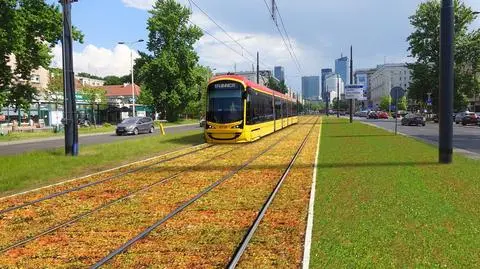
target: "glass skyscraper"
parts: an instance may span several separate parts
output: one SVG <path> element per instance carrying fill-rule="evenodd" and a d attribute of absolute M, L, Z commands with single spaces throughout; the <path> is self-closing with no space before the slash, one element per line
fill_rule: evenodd
<path fill-rule="evenodd" d="M 324 100 L 326 99 L 326 76 L 329 74 L 333 73 L 333 72 L 331 68 L 326 68 L 321 70 L 321 91 L 322 95 L 321 95 Z"/>
<path fill-rule="evenodd" d="M 342 57 L 340 58 L 335 60 L 335 73 L 339 74 L 345 84 L 351 84 L 347 75 L 348 73 L 348 57 Z"/>
<path fill-rule="evenodd" d="M 274 77 L 278 79 L 280 81 L 285 81 L 285 74 L 284 67 L 280 66 L 275 66 L 274 69 Z"/>
<path fill-rule="evenodd" d="M 307 77 L 302 77 L 302 93 L 303 99 L 308 100 L 319 100 L 321 96 L 320 95 L 320 77 L 318 76 L 305 76 Z"/>

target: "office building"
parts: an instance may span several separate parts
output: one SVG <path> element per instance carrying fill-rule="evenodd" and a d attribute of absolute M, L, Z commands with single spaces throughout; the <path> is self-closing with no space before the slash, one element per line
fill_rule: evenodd
<path fill-rule="evenodd" d="M 335 60 L 335 73 L 339 74 L 345 84 L 350 84 L 350 82 L 348 76 L 347 77 L 348 71 L 348 57 L 342 57 L 340 58 Z"/>
<path fill-rule="evenodd" d="M 370 100 L 370 90 L 369 90 L 371 78 L 374 73 L 375 73 L 376 69 L 359 69 L 354 72 L 354 83 L 356 84 L 363 85 L 364 87 L 364 99 L 359 101 L 365 101 Z M 369 104 L 366 102 L 362 105 L 365 107 Z"/>
<path fill-rule="evenodd" d="M 370 101 L 375 109 L 381 103 L 381 99 L 385 96 L 389 96 L 392 88 L 398 86 L 402 87 L 404 90 L 408 91 L 412 78 L 411 73 L 406 64 L 403 63 L 399 64 L 386 64 L 377 66 L 376 71 L 372 74 L 369 87 L 370 97 Z"/>
<path fill-rule="evenodd" d="M 284 67 L 280 66 L 275 66 L 274 69 L 274 77 L 280 81 L 285 81 L 285 72 Z"/>
<path fill-rule="evenodd" d="M 326 96 L 327 101 L 331 104 L 332 104 L 334 99 L 337 98 L 338 94 L 340 94 L 340 99 L 344 99 L 344 89 L 345 85 L 342 79 L 339 74 L 332 73 L 325 76 L 325 85 L 327 93 Z"/>
<path fill-rule="evenodd" d="M 314 101 L 319 100 L 321 99 L 320 92 L 320 77 L 318 76 L 304 76 L 306 77 L 302 77 L 302 93 L 303 99 L 308 100 Z"/>
<path fill-rule="evenodd" d="M 326 87 L 325 82 L 326 76 L 332 73 L 334 71 L 330 68 L 326 68 L 321 70 L 321 93 L 322 99 L 326 99 Z"/>

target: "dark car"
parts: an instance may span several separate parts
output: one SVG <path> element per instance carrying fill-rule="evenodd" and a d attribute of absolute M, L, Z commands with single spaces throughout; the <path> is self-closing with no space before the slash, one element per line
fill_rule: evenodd
<path fill-rule="evenodd" d="M 476 114 L 472 112 L 467 112 L 463 118 L 462 119 L 462 125 L 477 125 L 478 123 L 478 118 Z"/>
<path fill-rule="evenodd" d="M 374 111 L 372 111 L 368 113 L 367 118 L 368 119 L 378 119 L 378 114 Z"/>
<path fill-rule="evenodd" d="M 425 126 L 425 119 L 423 116 L 416 114 L 408 114 L 404 117 L 402 118 L 401 123 L 403 126 L 417 125 L 416 126 L 422 125 L 420 126 Z"/>
<path fill-rule="evenodd" d="M 439 119 L 438 114 L 434 114 L 432 118 L 432 119 L 434 123 L 438 123 L 439 121 Z"/>
<path fill-rule="evenodd" d="M 124 120 L 119 124 L 117 125 L 116 132 L 117 135 L 130 134 L 137 135 L 140 133 L 153 133 L 154 131 L 154 126 L 153 121 L 151 118 L 147 117 L 131 117 L 133 118 L 128 118 Z"/>

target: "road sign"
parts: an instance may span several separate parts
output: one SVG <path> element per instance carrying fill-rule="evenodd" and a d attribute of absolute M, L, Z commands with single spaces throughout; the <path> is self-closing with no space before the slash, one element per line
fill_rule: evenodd
<path fill-rule="evenodd" d="M 429 96 L 427 100 L 427 104 L 428 106 L 432 106 L 432 100 L 430 96 Z"/>
<path fill-rule="evenodd" d="M 393 101 L 397 100 L 397 98 L 400 99 L 405 96 L 405 90 L 403 88 L 399 87 L 395 87 L 391 89 L 390 95 Z"/>
<path fill-rule="evenodd" d="M 345 99 L 361 99 L 365 96 L 364 95 L 363 85 L 346 85 L 345 88 Z"/>

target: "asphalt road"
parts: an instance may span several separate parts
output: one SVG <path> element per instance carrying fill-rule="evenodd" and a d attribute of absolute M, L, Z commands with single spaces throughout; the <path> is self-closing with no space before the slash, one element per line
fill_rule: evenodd
<path fill-rule="evenodd" d="M 64 140 L 62 136 L 57 139 L 51 140 L 41 140 L 33 142 L 17 144 L 5 145 L 0 145 L 0 156 L 13 155 L 36 150 L 49 149 L 53 149 L 57 148 L 64 147 Z M 155 130 L 155 132 L 151 134 L 142 134 L 135 136 L 131 135 L 125 136 L 118 136 L 114 134 L 105 134 L 79 137 L 79 142 L 80 146 L 90 145 L 97 144 L 110 143 L 122 140 L 127 140 L 138 139 L 156 135 L 159 135 L 159 130 Z M 179 126 L 174 126 L 166 128 L 165 131 L 168 134 L 172 134 L 195 130 L 200 130 L 199 125 L 181 125 Z"/>
<path fill-rule="evenodd" d="M 454 124 L 454 135 L 453 142 L 454 148 L 468 151 L 480 154 L 480 127 L 476 126 L 465 126 Z M 405 134 L 421 139 L 433 144 L 438 145 L 439 128 L 437 123 L 427 123 L 425 127 L 407 126 L 401 126 L 399 119 L 398 126 L 398 131 Z M 387 129 L 394 131 L 395 125 L 395 120 L 391 119 L 387 120 L 368 120 L 363 118 L 359 121 L 367 122 L 378 126 Z"/>

